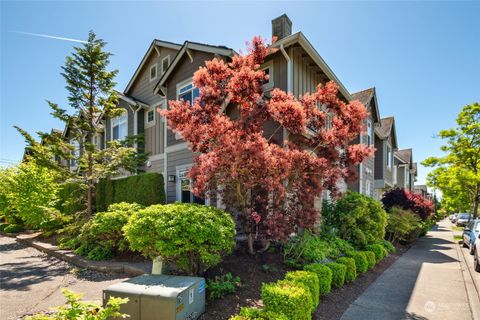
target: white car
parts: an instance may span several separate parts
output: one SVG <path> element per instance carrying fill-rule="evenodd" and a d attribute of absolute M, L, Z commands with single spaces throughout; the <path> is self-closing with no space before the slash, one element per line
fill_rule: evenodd
<path fill-rule="evenodd" d="M 470 214 L 466 213 L 459 213 L 456 220 L 456 225 L 459 226 L 465 226 L 471 219 L 472 218 Z"/>

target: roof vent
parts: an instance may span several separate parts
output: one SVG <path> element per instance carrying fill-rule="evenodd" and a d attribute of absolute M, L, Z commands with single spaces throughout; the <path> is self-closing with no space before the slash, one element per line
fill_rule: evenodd
<path fill-rule="evenodd" d="M 291 21 L 286 14 L 284 14 L 272 20 L 272 37 L 276 37 L 278 41 L 279 40 L 282 39 L 292 34 L 292 23 Z"/>

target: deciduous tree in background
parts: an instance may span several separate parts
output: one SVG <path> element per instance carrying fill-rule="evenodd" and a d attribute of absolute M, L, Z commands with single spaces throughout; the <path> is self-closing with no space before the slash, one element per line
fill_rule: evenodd
<path fill-rule="evenodd" d="M 338 86 L 332 82 L 317 87 L 316 91 L 297 98 L 290 94 L 275 88 L 271 93 L 271 98 L 266 98 L 262 87 L 268 76 L 259 68 L 271 50 L 260 37 L 255 37 L 249 46 L 247 54 L 234 56 L 230 64 L 215 58 L 195 73 L 193 81 L 201 96 L 193 102 L 169 101 L 169 110 L 158 110 L 167 118 L 169 127 L 187 141 L 193 152 L 199 153 L 189 174 L 193 182 L 193 192 L 198 196 L 214 196 L 218 194 L 228 210 L 237 212 L 248 236 L 249 252 L 254 253 L 253 243 L 256 236 L 260 235 L 268 239 L 284 239 L 299 227 L 312 228 L 319 217 L 319 212 L 314 206 L 315 199 L 326 189 L 337 195 L 337 180 L 352 176 L 349 167 L 359 163 L 372 154 L 373 149 L 363 145 L 350 145 L 363 129 L 363 122 L 368 112 L 359 101 L 345 102 L 338 97 Z M 264 133 L 264 126 L 269 120 L 278 126 L 277 131 L 285 128 L 290 137 L 280 145 Z M 238 118 L 233 119 L 224 112 L 227 105 L 238 109 Z"/>
<path fill-rule="evenodd" d="M 480 104 L 476 102 L 470 105 L 466 105 L 458 115 L 456 120 L 457 124 L 457 128 L 440 131 L 440 137 L 446 140 L 446 144 L 440 148 L 447 154 L 443 157 L 431 157 L 425 160 L 422 164 L 427 166 L 448 168 L 448 174 L 455 177 L 456 181 L 468 181 L 462 188 L 463 192 L 469 194 L 471 209 L 474 217 L 477 217 L 480 200 Z M 441 179 L 436 180 L 436 187 L 448 194 L 450 187 L 446 180 L 443 184 Z M 466 196 L 459 194 L 463 197 Z"/>

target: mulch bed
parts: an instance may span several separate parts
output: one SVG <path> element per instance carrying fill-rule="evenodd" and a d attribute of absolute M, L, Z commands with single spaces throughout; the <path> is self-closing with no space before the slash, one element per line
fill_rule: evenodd
<path fill-rule="evenodd" d="M 210 301 L 207 300 L 206 313 L 199 319 L 204 320 L 227 320 L 233 315 L 237 314 L 242 306 L 262 307 L 261 296 L 261 285 L 265 282 L 273 282 L 284 278 L 286 272 L 292 269 L 284 264 L 281 254 L 277 253 L 267 253 L 251 256 L 243 252 L 238 251 L 226 258 L 221 264 L 207 272 L 206 277 L 212 279 L 215 275 L 224 274 L 231 272 L 233 276 L 240 276 L 242 285 L 235 294 L 228 295 L 221 299 Z M 397 247 L 397 252 L 390 255 L 384 259 L 371 270 L 364 274 L 359 275 L 357 279 L 352 283 L 344 285 L 342 289 L 332 289 L 331 293 L 325 297 L 321 297 L 320 305 L 314 313 L 312 318 L 316 320 L 321 320 L 326 319 L 331 320 L 340 319 L 342 315 L 346 310 L 364 291 L 373 282 L 405 252 L 409 249 L 405 247 Z"/>

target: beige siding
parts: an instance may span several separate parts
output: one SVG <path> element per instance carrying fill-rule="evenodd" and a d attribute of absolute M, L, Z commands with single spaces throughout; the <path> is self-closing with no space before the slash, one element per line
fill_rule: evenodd
<path fill-rule="evenodd" d="M 163 175 L 164 173 L 164 162 L 163 158 L 158 160 L 149 161 L 151 162 L 151 166 L 150 167 L 146 167 L 143 169 L 147 172 L 155 172 L 159 173 Z M 164 177 L 165 179 L 167 178 L 165 177 Z"/>

